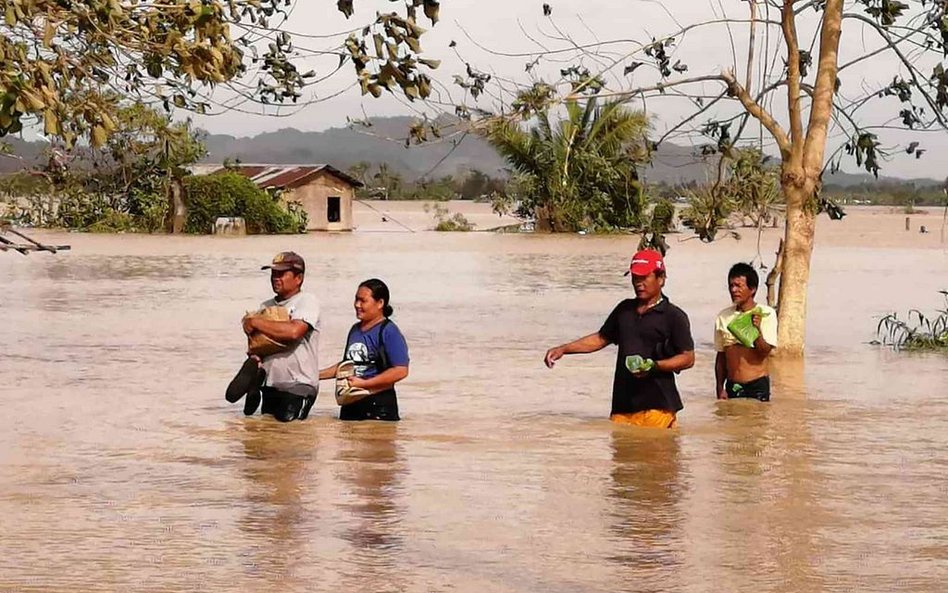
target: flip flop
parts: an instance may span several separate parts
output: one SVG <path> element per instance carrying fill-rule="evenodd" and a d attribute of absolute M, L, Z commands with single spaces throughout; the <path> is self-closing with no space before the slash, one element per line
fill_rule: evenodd
<path fill-rule="evenodd" d="M 335 387 L 335 397 L 337 404 L 341 406 L 352 404 L 372 394 L 369 391 L 362 388 L 353 387 L 348 383 L 348 378 L 355 376 L 354 362 L 350 360 L 346 360 L 339 363 L 337 367 Z"/>
<path fill-rule="evenodd" d="M 233 403 L 237 402 L 241 398 L 253 389 L 254 385 L 258 382 L 259 366 L 257 361 L 253 358 L 248 357 L 239 370 L 226 389 L 225 398 L 228 402 Z"/>

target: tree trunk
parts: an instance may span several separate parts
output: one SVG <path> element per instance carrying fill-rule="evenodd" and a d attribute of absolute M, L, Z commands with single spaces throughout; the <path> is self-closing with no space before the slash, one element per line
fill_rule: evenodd
<path fill-rule="evenodd" d="M 778 303 L 776 291 L 776 283 L 779 279 L 783 264 L 784 244 L 783 238 L 781 239 L 777 251 L 774 265 L 766 278 L 767 300 L 767 305 L 778 310 Z"/>
<path fill-rule="evenodd" d="M 540 206 L 535 209 L 534 215 L 535 231 L 538 232 L 548 233 L 554 230 L 553 225 L 552 208 L 548 206 Z"/>
<path fill-rule="evenodd" d="M 806 183 L 801 186 L 784 179 L 783 187 L 787 203 L 783 258 L 779 289 L 778 336 L 778 345 L 781 356 L 792 357 L 802 357 L 804 349 L 806 322 L 807 290 L 809 278 L 811 257 L 813 249 L 816 213 L 813 206 L 815 188 L 812 183 Z"/>
<path fill-rule="evenodd" d="M 186 220 L 187 212 L 186 204 L 183 198 L 183 187 L 180 179 L 173 178 L 169 180 L 168 190 L 169 202 L 169 221 L 168 230 L 175 235 L 183 232 Z"/>

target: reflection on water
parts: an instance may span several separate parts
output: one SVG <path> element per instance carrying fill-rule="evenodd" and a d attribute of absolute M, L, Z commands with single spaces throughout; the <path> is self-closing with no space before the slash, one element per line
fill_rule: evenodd
<path fill-rule="evenodd" d="M 940 593 L 948 579 L 944 439 L 948 431 L 948 360 L 937 355 L 901 356 L 867 346 L 876 317 L 890 310 L 931 309 L 948 271 L 948 258 L 937 250 L 883 252 L 822 247 L 814 260 L 809 357 L 804 363 L 775 365 L 772 402 L 714 401 L 712 318 L 727 297 L 722 278 L 735 260 L 752 258 L 751 245 L 677 243 L 669 256 L 669 295 L 692 316 L 699 365 L 678 377 L 685 404 L 678 430 L 653 432 L 610 425 L 608 415 L 614 351 L 565 360 L 551 372 L 540 363 L 545 347 L 598 329 L 609 310 L 629 292 L 622 271 L 635 241 L 625 238 L 354 234 L 236 239 L 71 236 L 74 251 L 54 256 L 0 256 L 4 295 L 0 308 L 0 591 L 234 591 L 558 592 L 589 591 L 769 592 L 858 591 Z M 330 393 L 324 390 L 309 421 L 284 426 L 263 417 L 247 418 L 223 400 L 223 388 L 243 358 L 239 316 L 268 296 L 267 277 L 258 267 L 284 248 L 308 257 L 306 285 L 323 304 L 322 360 L 338 358 L 352 317 L 352 290 L 364 277 L 381 276 L 392 288 L 397 320 L 412 346 L 412 375 L 399 392 L 405 420 L 398 424 L 342 424 Z M 885 292 L 876 289 L 879 276 L 895 279 Z M 858 297 L 840 304 L 839 287 Z"/>
<path fill-rule="evenodd" d="M 686 501 L 687 487 L 683 482 L 678 431 L 658 432 L 632 428 L 617 428 L 612 433 L 612 486 L 609 493 L 612 500 L 613 542 L 617 553 L 609 559 L 621 566 L 622 581 L 636 584 L 636 590 L 660 590 L 672 588 L 682 564 L 683 547 L 681 526 L 684 513 L 682 507 Z"/>
<path fill-rule="evenodd" d="M 246 486 L 244 511 L 239 518 L 238 524 L 246 539 L 261 543 L 246 552 L 250 557 L 245 560 L 250 572 L 267 575 L 268 580 L 285 581 L 293 578 L 296 564 L 304 561 L 304 528 L 307 519 L 306 510 L 302 503 L 301 489 L 314 486 L 315 475 L 306 468 L 310 453 L 299 446 L 298 440 L 272 423 L 249 421 L 234 431 L 243 446 L 245 457 L 242 469 Z"/>
<path fill-rule="evenodd" d="M 398 426 L 393 424 L 366 423 L 346 426 L 335 458 L 338 478 L 349 494 L 335 504 L 340 512 L 352 517 L 341 536 L 352 546 L 352 552 L 340 562 L 339 570 L 357 587 L 370 591 L 405 591 L 398 559 L 403 549 L 403 535 L 400 531 L 400 519 L 406 509 L 399 507 L 400 481 L 408 469 L 399 457 Z"/>

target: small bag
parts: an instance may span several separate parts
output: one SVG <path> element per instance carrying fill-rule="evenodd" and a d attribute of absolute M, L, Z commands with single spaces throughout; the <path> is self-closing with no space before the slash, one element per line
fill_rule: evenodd
<path fill-rule="evenodd" d="M 290 346 L 274 340 L 259 331 L 256 331 L 248 335 L 248 353 L 263 358 L 281 352 L 286 351 Z M 257 317 L 272 321 L 289 321 L 290 317 L 288 312 L 285 307 L 279 306 L 270 306 L 262 309 L 256 312 L 247 314 L 244 318 L 253 317 Z"/>
<path fill-rule="evenodd" d="M 758 307 L 740 314 L 733 319 L 727 326 L 728 331 L 744 346 L 748 348 L 753 348 L 755 342 L 760 335 L 759 331 L 753 324 L 752 316 L 757 315 L 763 316 L 767 314 Z"/>
<path fill-rule="evenodd" d="M 639 355 L 626 356 L 625 363 L 626 368 L 633 374 L 642 373 L 646 373 L 652 370 L 655 364 L 653 360 L 645 358 Z"/>
<path fill-rule="evenodd" d="M 359 401 L 372 394 L 369 391 L 362 388 L 354 387 L 350 386 L 348 379 L 355 376 L 355 365 L 353 361 L 349 360 L 344 360 L 337 365 L 335 387 L 335 398 L 338 405 L 342 406 L 351 404 Z"/>

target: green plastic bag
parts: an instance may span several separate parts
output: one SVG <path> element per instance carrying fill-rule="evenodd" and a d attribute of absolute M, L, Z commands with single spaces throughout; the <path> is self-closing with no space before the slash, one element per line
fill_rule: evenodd
<path fill-rule="evenodd" d="M 646 359 L 639 355 L 626 356 L 625 363 L 626 368 L 632 373 L 642 373 L 650 371 L 654 367 L 655 363 L 652 359 Z"/>
<path fill-rule="evenodd" d="M 748 348 L 753 348 L 756 340 L 760 334 L 759 330 L 754 326 L 752 318 L 755 315 L 766 316 L 770 313 L 762 311 L 760 307 L 755 308 L 740 314 L 731 321 L 727 326 L 728 332 L 729 330 L 741 344 Z"/>

